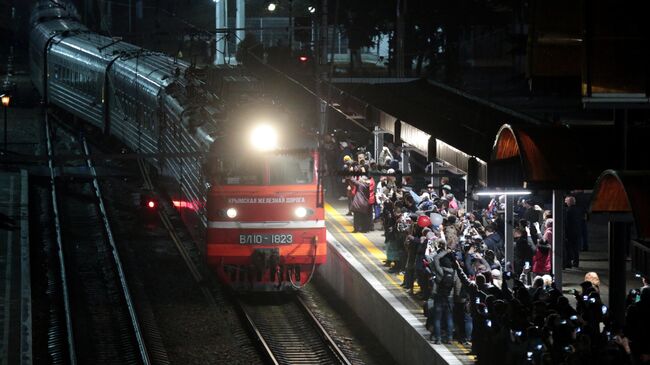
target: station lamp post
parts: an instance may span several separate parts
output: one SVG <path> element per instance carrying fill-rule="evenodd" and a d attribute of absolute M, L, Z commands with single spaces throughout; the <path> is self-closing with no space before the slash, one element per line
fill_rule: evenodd
<path fill-rule="evenodd" d="M 2 94 L 4 95 L 0 96 L 2 104 L 4 111 L 4 149 L 6 152 L 7 148 L 7 110 L 9 106 L 10 102 L 10 96 L 6 94 Z"/>

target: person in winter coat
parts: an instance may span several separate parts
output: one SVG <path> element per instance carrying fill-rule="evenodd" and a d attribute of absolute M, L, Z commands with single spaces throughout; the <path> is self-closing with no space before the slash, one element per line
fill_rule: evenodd
<path fill-rule="evenodd" d="M 433 334 L 435 344 L 439 344 L 441 340 L 441 323 L 444 318 L 446 325 L 446 336 L 441 342 L 448 344 L 454 331 L 453 314 L 453 298 L 455 289 L 459 280 L 452 263 L 453 258 L 450 250 L 441 250 L 433 259 L 433 265 L 436 276 L 436 284 L 432 292 L 434 303 L 434 316 L 433 325 L 434 329 Z"/>
<path fill-rule="evenodd" d="M 359 180 L 348 178 L 347 181 L 350 185 L 354 193 L 350 207 L 350 210 L 353 214 L 353 226 L 354 228 L 353 233 L 360 232 L 367 232 L 367 222 L 370 210 L 369 197 L 370 197 L 369 190 L 369 182 L 368 177 L 362 176 Z"/>
<path fill-rule="evenodd" d="M 453 250 L 458 249 L 459 239 L 459 231 L 456 224 L 456 216 L 451 215 L 446 218 L 446 221 L 443 221 L 444 233 L 448 249 L 449 248 Z"/>
<path fill-rule="evenodd" d="M 550 274 L 552 265 L 551 260 L 551 246 L 547 243 L 543 241 L 537 244 L 536 252 L 533 258 L 533 262 L 532 271 L 534 275 L 539 275 Z"/>
<path fill-rule="evenodd" d="M 553 219 L 548 217 L 545 221 L 545 225 L 544 232 L 542 237 L 543 241 L 544 241 L 549 244 L 552 244 L 553 236 Z"/>
<path fill-rule="evenodd" d="M 375 209 L 374 208 L 377 202 L 376 199 L 376 186 L 374 178 L 369 177 L 369 197 L 368 201 L 369 205 L 369 209 L 366 224 L 366 231 L 374 231 L 374 221 L 373 217 Z"/>
<path fill-rule="evenodd" d="M 409 213 L 402 212 L 399 208 L 395 208 L 395 220 L 396 222 L 393 236 L 391 241 L 387 245 L 387 260 L 394 262 L 394 266 L 387 271 L 390 273 L 398 273 L 403 270 L 407 259 L 406 254 L 405 243 L 409 229 L 413 222 L 408 214 Z"/>
<path fill-rule="evenodd" d="M 493 251 L 497 259 L 499 260 L 503 259 L 504 255 L 504 242 L 500 234 L 497 232 L 496 225 L 493 223 L 486 226 L 485 230 L 487 237 L 483 241 L 486 246 L 489 250 Z"/>
<path fill-rule="evenodd" d="M 532 260 L 535 252 L 535 248 L 530 244 L 527 236 L 527 232 L 523 229 L 519 227 L 514 229 L 513 237 L 515 241 L 514 250 L 514 256 L 513 269 L 515 273 L 521 273 L 523 270 L 526 262 L 528 262 L 528 265 L 532 265 Z"/>
<path fill-rule="evenodd" d="M 421 238 L 425 236 L 430 229 L 428 228 L 423 229 L 416 224 L 412 224 L 404 243 L 407 255 L 405 270 L 404 281 L 401 285 L 406 289 L 412 291 L 416 273 L 416 257 L 418 248 L 420 244 Z"/>

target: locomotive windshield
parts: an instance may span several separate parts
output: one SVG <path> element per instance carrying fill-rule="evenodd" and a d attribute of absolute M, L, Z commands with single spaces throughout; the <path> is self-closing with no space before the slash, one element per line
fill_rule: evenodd
<path fill-rule="evenodd" d="M 303 184 L 307 184 L 313 181 L 314 162 L 310 155 L 273 155 L 268 160 L 270 174 L 269 179 L 269 185 L 280 185 Z"/>
<path fill-rule="evenodd" d="M 220 160 L 218 164 L 220 183 L 226 185 L 260 185 L 263 183 L 264 173 L 264 165 L 263 161 L 254 159 L 238 158 L 234 156 L 232 158 Z"/>
<path fill-rule="evenodd" d="M 314 178 L 314 160 L 310 154 L 278 154 L 261 159 L 256 159 L 249 156 L 229 156 L 229 158 L 220 159 L 217 163 L 217 179 L 219 184 L 226 185 L 290 185 L 309 184 L 313 182 Z"/>

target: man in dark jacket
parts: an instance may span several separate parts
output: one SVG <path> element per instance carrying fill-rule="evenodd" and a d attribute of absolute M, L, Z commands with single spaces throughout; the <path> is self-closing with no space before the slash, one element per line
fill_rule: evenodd
<path fill-rule="evenodd" d="M 496 227 L 494 223 L 488 225 L 485 229 L 487 236 L 483 241 L 487 248 L 495 253 L 497 259 L 502 261 L 504 254 L 504 242 L 500 234 L 496 231 Z"/>
<path fill-rule="evenodd" d="M 567 196 L 565 199 L 565 203 L 567 207 L 566 212 L 565 232 L 566 242 L 566 247 L 565 251 L 566 255 L 564 262 L 564 268 L 579 267 L 579 253 L 582 247 L 582 226 L 584 218 L 583 212 L 576 206 L 576 199 L 572 196 Z"/>
<path fill-rule="evenodd" d="M 453 316 L 453 301 L 454 289 L 459 280 L 455 270 L 452 266 L 452 260 L 456 259 L 451 257 L 451 250 L 441 250 L 433 259 L 433 264 L 436 276 L 435 284 L 432 293 L 434 304 L 434 318 L 433 325 L 434 329 L 433 334 L 435 344 L 440 344 L 441 338 L 441 322 L 444 318 L 446 325 L 446 336 L 442 343 L 449 344 L 454 331 Z"/>
<path fill-rule="evenodd" d="M 514 229 L 513 237 L 515 241 L 514 250 L 514 259 L 513 268 L 514 272 L 518 274 L 522 272 L 528 262 L 528 268 L 531 267 L 534 254 L 534 246 L 531 246 L 531 243 L 528 238 L 526 231 L 520 227 Z"/>
<path fill-rule="evenodd" d="M 626 315 L 626 323 L 625 334 L 629 339 L 632 352 L 637 364 L 646 364 L 650 363 L 650 288 L 642 288 L 640 301 L 629 306 Z"/>

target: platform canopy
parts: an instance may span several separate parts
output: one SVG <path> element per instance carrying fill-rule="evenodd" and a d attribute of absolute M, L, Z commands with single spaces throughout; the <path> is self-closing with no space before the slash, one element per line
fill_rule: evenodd
<path fill-rule="evenodd" d="M 570 127 L 560 126 L 513 126 L 504 123 L 499 130 L 494 141 L 488 172 L 488 185 L 493 187 L 539 189 L 590 189 L 601 171 L 616 165 L 616 149 L 612 136 L 614 132 L 611 126 Z"/>
<path fill-rule="evenodd" d="M 639 240 L 650 241 L 650 171 L 624 171 L 606 170 L 599 177 L 595 185 L 590 210 L 593 213 L 631 214 L 634 220 Z"/>

